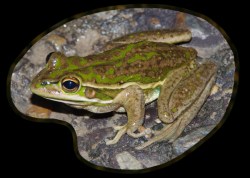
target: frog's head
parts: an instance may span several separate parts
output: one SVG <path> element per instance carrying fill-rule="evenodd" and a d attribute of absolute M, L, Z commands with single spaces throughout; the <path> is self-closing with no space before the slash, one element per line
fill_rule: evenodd
<path fill-rule="evenodd" d="M 76 105 L 82 105 L 87 102 L 96 102 L 94 97 L 96 93 L 88 87 L 82 86 L 82 78 L 77 71 L 79 71 L 79 59 L 77 60 L 72 57 L 67 57 L 60 53 L 56 53 L 52 53 L 47 56 L 47 63 L 45 68 L 36 75 L 31 84 L 30 88 L 33 93 L 48 99 L 59 101 L 65 103 Z"/>

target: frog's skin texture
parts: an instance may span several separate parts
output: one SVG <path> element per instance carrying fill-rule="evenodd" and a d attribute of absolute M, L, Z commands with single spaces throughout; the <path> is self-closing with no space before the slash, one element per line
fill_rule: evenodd
<path fill-rule="evenodd" d="M 109 145 L 117 143 L 123 134 L 127 133 L 130 137 L 137 138 L 150 133 L 149 128 L 139 133 L 134 133 L 143 124 L 145 109 L 145 105 L 157 99 L 158 105 L 158 115 L 160 120 L 167 125 L 161 130 L 154 133 L 154 137 L 135 149 L 142 149 L 155 142 L 162 140 L 174 141 L 181 134 L 185 127 L 195 116 L 209 95 L 212 87 L 215 81 L 217 66 L 209 60 L 202 64 L 196 63 L 196 57 L 197 53 L 195 49 L 191 48 L 174 45 L 174 43 L 186 42 L 192 39 L 190 30 L 178 30 L 161 30 L 137 33 L 128 35 L 112 41 L 108 43 L 105 52 L 84 57 L 76 57 L 78 56 L 67 57 L 58 52 L 48 55 L 46 67 L 33 79 L 31 86 L 31 91 L 36 94 L 49 99 L 65 103 L 76 108 L 82 108 L 95 113 L 104 113 L 114 111 L 127 112 L 128 120 L 127 125 L 114 127 L 118 132 L 113 140 L 107 140 L 105 144 Z"/>

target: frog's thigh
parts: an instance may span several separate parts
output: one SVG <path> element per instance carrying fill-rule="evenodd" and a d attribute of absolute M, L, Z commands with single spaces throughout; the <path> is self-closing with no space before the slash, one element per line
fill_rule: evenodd
<path fill-rule="evenodd" d="M 178 84 L 187 73 L 187 71 L 188 69 L 184 66 L 170 72 L 164 82 L 161 88 L 161 90 L 157 103 L 158 115 L 161 121 L 162 121 L 165 123 L 172 123 L 175 119 L 170 109 L 169 108 L 169 101 L 172 93 Z"/>
<path fill-rule="evenodd" d="M 114 144 L 118 142 L 122 135 L 126 133 L 131 136 L 131 137 L 136 138 L 143 136 L 147 133 L 146 132 L 138 133 L 139 134 L 134 133 L 138 128 L 138 127 L 142 125 L 145 112 L 145 102 L 143 90 L 138 86 L 136 85 L 131 85 L 118 94 L 112 103 L 116 103 L 122 105 L 125 109 L 127 113 L 128 121 L 126 125 L 122 127 L 116 127 L 117 130 L 119 130 L 117 134 L 113 140 L 110 140 L 105 143 L 108 144 Z"/>
<path fill-rule="evenodd" d="M 209 71 L 208 77 L 209 77 L 208 81 L 205 86 L 204 89 L 200 95 L 194 102 L 178 119 L 180 122 L 179 126 L 177 127 L 175 132 L 169 139 L 170 142 L 172 142 L 177 138 L 180 136 L 184 129 L 192 120 L 197 114 L 200 109 L 210 94 L 211 89 L 215 82 L 216 74 L 215 76 L 216 71 L 216 67 L 214 66 L 211 71 Z"/>

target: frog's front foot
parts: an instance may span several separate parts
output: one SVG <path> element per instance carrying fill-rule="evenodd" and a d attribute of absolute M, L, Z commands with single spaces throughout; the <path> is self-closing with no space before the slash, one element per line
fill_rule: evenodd
<path fill-rule="evenodd" d="M 130 85 L 118 94 L 115 98 L 113 102 L 125 108 L 126 112 L 127 112 L 128 120 L 127 124 L 123 126 L 116 126 L 115 125 L 114 130 L 118 130 L 118 132 L 114 139 L 106 141 L 107 146 L 108 145 L 117 143 L 122 136 L 126 133 L 130 136 L 134 138 L 138 138 L 143 136 L 149 133 L 149 129 L 143 129 L 145 130 L 139 133 L 135 133 L 142 124 L 143 122 L 145 110 L 145 102 L 143 90 L 137 85 Z"/>
<path fill-rule="evenodd" d="M 120 139 L 126 132 L 127 128 L 126 129 L 126 125 L 122 126 L 116 126 L 112 127 L 115 129 L 113 130 L 118 130 L 118 132 L 115 137 L 114 139 L 110 140 L 105 140 L 107 146 L 108 145 L 116 144 Z"/>
<path fill-rule="evenodd" d="M 139 132 L 140 133 L 135 133 L 131 131 L 132 130 L 127 127 L 127 124 L 123 126 L 114 126 L 113 128 L 118 131 L 118 132 L 115 137 L 114 139 L 110 140 L 105 140 L 107 146 L 108 145 L 116 144 L 125 133 L 126 133 L 130 136 L 134 138 L 137 138 L 148 135 L 151 135 L 152 132 L 150 128 L 144 128 L 143 131 Z"/>

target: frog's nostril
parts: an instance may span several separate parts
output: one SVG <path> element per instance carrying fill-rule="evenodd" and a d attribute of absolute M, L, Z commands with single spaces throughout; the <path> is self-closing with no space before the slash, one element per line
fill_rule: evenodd
<path fill-rule="evenodd" d="M 42 81 L 41 84 L 43 86 L 47 85 L 49 83 L 46 81 Z"/>
<path fill-rule="evenodd" d="M 54 54 L 56 52 L 52 52 L 48 54 L 46 58 L 46 64 L 47 64 L 49 60 L 53 53 Z"/>

